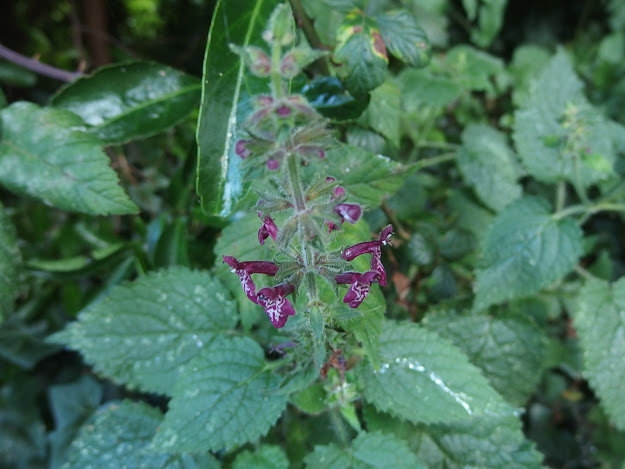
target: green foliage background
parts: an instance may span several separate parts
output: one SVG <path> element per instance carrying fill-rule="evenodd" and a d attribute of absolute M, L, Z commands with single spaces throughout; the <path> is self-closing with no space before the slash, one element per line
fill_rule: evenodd
<path fill-rule="evenodd" d="M 337 177 L 351 201 L 366 208 L 365 220 L 347 227 L 336 249 L 361 241 L 391 222 L 396 234 L 384 257 L 390 285 L 375 290 L 358 311 L 336 310 L 326 331 L 282 357 L 271 350 L 304 325 L 301 313 L 277 332 L 240 290 L 238 279 L 220 261 L 224 253 L 242 259 L 269 259 L 271 248 L 256 244 L 255 190 L 263 191 L 262 173 L 246 175 L 233 148 L 254 93 L 265 92 L 267 82 L 249 75 L 227 43 L 262 45 L 260 37 L 276 1 L 118 0 L 87 2 L 52 0 L 14 2 L 0 18 L 0 44 L 31 58 L 85 76 L 66 85 L 0 58 L 0 468 L 242 467 L 625 468 L 625 365 L 624 214 L 625 210 L 625 0 L 559 2 L 338 0 L 290 1 L 304 41 L 328 53 L 290 83 L 331 121 L 343 144 L 301 172 L 308 182 L 318 173 Z M 309 360 L 324 363 L 330 356 L 318 339 L 337 344 L 352 332 L 345 380 L 332 368 L 324 381 Z M 378 35 L 386 45 L 386 56 L 373 41 Z"/>

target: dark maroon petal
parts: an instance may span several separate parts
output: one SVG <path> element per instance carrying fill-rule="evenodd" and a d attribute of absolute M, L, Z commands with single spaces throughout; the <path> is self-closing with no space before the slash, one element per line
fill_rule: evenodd
<path fill-rule="evenodd" d="M 353 224 L 357 222 L 361 218 L 362 210 L 360 206 L 356 204 L 338 204 L 333 210 L 341 217 L 342 221 L 346 221 Z"/>
<path fill-rule="evenodd" d="M 335 278 L 336 283 L 339 284 L 352 284 L 358 281 L 359 281 L 362 276 L 362 274 L 361 273 L 353 272 L 343 272 L 345 273 L 338 274 Z"/>
<path fill-rule="evenodd" d="M 350 261 L 359 256 L 365 254 L 373 254 L 375 251 L 380 249 L 381 242 L 378 239 L 373 241 L 369 241 L 356 244 L 345 249 L 341 255 L 342 258 L 348 261 Z"/>
<path fill-rule="evenodd" d="M 340 230 L 340 227 L 334 223 L 330 221 L 326 221 L 326 222 L 328 229 L 328 233 L 330 233 L 334 230 Z"/>
<path fill-rule="evenodd" d="M 279 167 L 279 161 L 273 158 L 269 158 L 266 163 L 268 169 L 274 171 L 272 170 L 277 170 Z"/>
<path fill-rule="evenodd" d="M 291 114 L 291 110 L 288 106 L 284 105 L 280 105 L 276 110 L 276 114 L 281 117 L 286 117 L 290 115 Z"/>
<path fill-rule="evenodd" d="M 265 310 L 268 315 L 273 326 L 279 328 L 284 326 L 289 316 L 295 315 L 295 311 L 290 301 L 284 297 L 293 292 L 295 288 L 289 284 L 282 284 L 275 287 L 267 287 L 260 290 L 257 295 L 258 302 Z"/>
<path fill-rule="evenodd" d="M 263 224 L 258 232 L 258 239 L 261 245 L 263 245 L 266 238 L 270 237 L 275 241 L 277 237 L 278 233 L 278 229 L 273 220 L 270 216 L 263 216 L 262 212 L 258 212 L 258 216 L 263 220 Z"/>
<path fill-rule="evenodd" d="M 355 274 L 358 276 L 358 280 L 352 283 L 348 291 L 343 300 L 344 303 L 348 303 L 349 308 L 357 308 L 364 300 L 369 292 L 371 284 L 379 279 L 379 272 L 369 271 L 362 274 Z"/>
<path fill-rule="evenodd" d="M 343 187 L 339 186 L 338 186 L 334 188 L 334 193 L 330 200 L 334 200 L 345 195 L 345 190 Z"/>
<path fill-rule="evenodd" d="M 275 276 L 278 271 L 278 266 L 272 262 L 264 261 L 247 261 L 239 263 L 239 269 L 245 270 L 247 273 L 252 274 L 259 273 L 271 276 Z"/>
<path fill-rule="evenodd" d="M 236 272 L 239 277 L 244 291 L 248 298 L 254 303 L 258 304 L 257 295 L 256 296 L 255 285 L 250 274 L 244 270 L 236 270 Z"/>
<path fill-rule="evenodd" d="M 251 155 L 251 151 L 247 148 L 247 143 L 248 145 L 251 141 L 249 140 L 238 140 L 236 143 L 235 148 L 235 152 L 240 158 L 245 159 Z"/>
<path fill-rule="evenodd" d="M 228 265 L 233 269 L 236 270 L 240 268 L 239 265 L 240 265 L 236 258 L 235 258 L 231 256 L 224 256 L 226 255 L 222 256 L 224 262 Z"/>
<path fill-rule="evenodd" d="M 381 261 L 381 252 L 379 251 L 373 254 L 370 265 L 371 271 L 376 271 L 379 275 L 378 283 L 382 286 L 386 286 L 386 273 L 383 265 Z"/>
<path fill-rule="evenodd" d="M 393 233 L 393 229 L 392 225 L 387 225 L 382 231 L 379 236 L 379 240 L 383 246 L 389 243 L 390 238 Z"/>

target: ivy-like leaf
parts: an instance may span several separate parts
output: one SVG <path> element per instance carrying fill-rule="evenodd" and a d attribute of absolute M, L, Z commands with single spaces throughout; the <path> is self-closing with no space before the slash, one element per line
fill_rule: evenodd
<path fill-rule="evenodd" d="M 515 113 L 513 137 L 524 165 L 529 173 L 540 181 L 552 183 L 564 180 L 586 187 L 610 176 L 615 158 L 613 139 L 610 127 L 601 114 L 588 103 L 582 92 L 582 82 L 576 75 L 564 52 L 560 50 L 545 68 L 532 86 L 524 106 Z"/>
<path fill-rule="evenodd" d="M 280 447 L 271 445 L 262 445 L 258 450 L 253 453 L 249 451 L 244 451 L 238 455 L 233 464 L 233 469 L 247 469 L 251 468 L 258 469 L 289 469 L 289 462 L 284 452 Z"/>
<path fill-rule="evenodd" d="M 366 400 L 382 410 L 415 423 L 422 422 L 429 423 L 467 420 L 482 415 L 510 415 L 513 409 L 507 405 L 500 395 L 496 393 L 478 369 L 470 363 L 464 354 L 447 340 L 430 331 L 410 323 L 395 323 L 388 321 L 383 326 L 380 341 L 380 356 L 382 364 L 378 372 L 365 362 L 357 371 L 363 386 L 363 393 Z"/>
<path fill-rule="evenodd" d="M 136 213 L 137 209 L 118 184 L 117 174 L 109 167 L 109 159 L 100 147 L 101 143 L 97 137 L 87 132 L 81 118 L 65 110 L 41 108 L 34 104 L 25 102 L 18 102 L 0 111 L 0 183 L 12 191 L 37 198 L 50 205 L 61 209 L 99 215 Z"/>
<path fill-rule="evenodd" d="M 227 448 L 253 441 L 265 434 L 280 416 L 286 405 L 288 395 L 275 392 L 280 380 L 279 376 L 266 369 L 263 350 L 257 343 L 246 337 L 225 338 L 219 336 L 210 346 L 185 365 L 178 378 L 176 389 L 163 423 L 152 445 L 161 450 L 177 452 L 184 451 L 194 452 Z"/>
<path fill-rule="evenodd" d="M 0 323 L 13 311 L 14 303 L 19 293 L 19 275 L 21 268 L 22 258 L 17 243 L 15 228 L 12 223 L 2 204 L 0 204 Z"/>
<path fill-rule="evenodd" d="M 471 315 L 467 314 L 461 315 L 442 312 L 427 315 L 423 325 L 451 340 L 466 353 L 472 363 L 481 369 L 493 387 L 497 391 L 512 404 L 522 406 L 535 390 L 542 377 L 542 373 L 547 365 L 546 358 L 548 341 L 543 331 L 523 315 L 519 314 L 500 317 L 485 314 Z"/>
<path fill-rule="evenodd" d="M 228 216 L 236 203 L 245 193 L 241 164 L 242 160 L 235 152 L 235 142 L 241 138 L 240 126 L 251 109 L 249 101 L 251 95 L 268 92 L 268 83 L 266 79 L 255 77 L 249 73 L 240 57 L 228 49 L 231 42 L 242 48 L 251 45 L 266 47 L 261 37 L 265 24 L 277 2 L 273 0 L 257 0 L 251 8 L 248 0 L 219 0 L 215 8 L 204 59 L 202 97 L 197 131 L 198 153 L 198 169 L 197 192 L 201 199 L 203 210 L 210 215 Z"/>
<path fill-rule="evenodd" d="M 542 455 L 534 448 L 534 444 L 525 438 L 521 429 L 521 423 L 517 417 L 511 416 L 504 417 L 488 416 L 476 417 L 470 420 L 448 424 L 416 425 L 392 417 L 385 413 L 377 412 L 368 405 L 364 410 L 365 420 L 370 431 L 384 431 L 395 435 L 406 442 L 425 466 L 431 469 L 462 469 L 469 468 L 492 469 L 536 469 L 541 467 Z"/>
<path fill-rule="evenodd" d="M 201 86 L 199 79 L 162 64 L 150 62 L 129 62 L 100 68 L 93 75 L 78 79 L 65 87 L 51 100 L 51 105 L 78 114 L 98 137 L 107 144 L 116 144 L 156 134 L 178 123 L 199 105 Z"/>
<path fill-rule="evenodd" d="M 315 172 L 334 177 L 346 189 L 349 203 L 359 203 L 369 207 L 377 207 L 385 196 L 392 194 L 399 188 L 404 180 L 409 174 L 405 167 L 385 156 L 373 154 L 361 148 L 349 145 L 343 146 L 330 150 L 322 162 L 313 168 L 306 168 L 306 172 L 311 175 Z"/>
<path fill-rule="evenodd" d="M 351 94 L 357 97 L 363 96 L 384 82 L 388 66 L 388 57 L 385 45 L 375 20 L 366 16 L 362 10 L 356 9 L 345 16 L 337 32 L 337 45 L 334 52 L 334 60 L 344 66 L 345 84 Z"/>
<path fill-rule="evenodd" d="M 78 320 L 50 338 L 54 342 L 63 343 L 83 354 L 87 362 L 94 365 L 95 370 L 131 388 L 171 395 L 179 368 L 203 350 L 220 332 L 231 329 L 237 322 L 234 305 L 221 283 L 205 272 L 192 271 L 179 267 L 146 275 L 135 282 L 113 288 L 104 299 L 89 306 L 79 314 Z"/>
<path fill-rule="evenodd" d="M 378 432 L 374 433 L 361 432 L 352 442 L 348 451 L 333 444 L 322 446 L 315 446 L 314 451 L 305 457 L 306 467 L 311 468 L 342 469 L 367 469 L 371 468 L 380 469 L 420 469 L 424 467 L 410 450 L 405 442 L 391 435 Z"/>
<path fill-rule="evenodd" d="M 424 67 L 429 63 L 432 50 L 426 33 L 417 23 L 413 15 L 407 10 L 402 9 L 387 12 L 376 17 L 377 22 L 383 39 L 390 53 L 399 59 L 414 67 Z"/>
<path fill-rule="evenodd" d="M 572 219 L 556 219 L 551 215 L 548 202 L 540 197 L 527 196 L 510 204 L 496 216 L 485 237 L 482 247 L 482 268 L 477 269 L 475 310 L 482 310 L 495 303 L 535 293 L 567 274 L 575 265 L 582 252 L 582 231 Z"/>
<path fill-rule="evenodd" d="M 154 452 L 149 446 L 150 440 L 163 420 L 160 411 L 142 402 L 123 401 L 108 403 L 96 412 L 82 427 L 69 449 L 66 462 L 60 469 L 83 469 L 87 467 L 96 467 L 100 469 L 117 469 L 124 467 L 159 469 L 181 469 L 191 467 L 201 467 L 209 469 L 220 467 L 217 462 L 211 455 L 163 454 Z"/>
<path fill-rule="evenodd" d="M 625 353 L 625 277 L 612 284 L 599 280 L 589 280 L 581 290 L 578 301 L 578 306 L 574 312 L 574 324 L 580 339 L 584 357 L 584 373 L 599 397 L 609 417 L 619 429 L 625 430 L 625 403 L 623 399 L 623 390 L 625 386 L 625 369 L 622 364 Z"/>
<path fill-rule="evenodd" d="M 462 146 L 458 152 L 457 163 L 465 182 L 473 187 L 479 198 L 491 209 L 498 211 L 521 196 L 522 192 L 520 185 L 516 182 L 519 176 L 514 154 L 510 148 L 503 134 L 487 125 L 474 124 L 466 127 L 462 134 Z"/>

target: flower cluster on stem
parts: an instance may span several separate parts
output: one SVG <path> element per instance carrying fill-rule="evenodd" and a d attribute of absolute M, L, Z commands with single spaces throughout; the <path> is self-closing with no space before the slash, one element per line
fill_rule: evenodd
<path fill-rule="evenodd" d="M 306 294 L 309 306 L 321 304 L 316 279 L 322 278 L 334 285 L 349 285 L 343 300 L 350 308 L 357 308 L 365 299 L 373 283 L 386 284 L 386 274 L 381 259 L 381 247 L 387 244 L 393 230 L 389 224 L 375 240 L 362 242 L 348 247 L 341 252 L 328 251 L 329 240 L 339 232 L 343 223 L 355 223 L 362 217 L 362 206 L 347 201 L 348 194 L 332 175 L 318 176 L 311 181 L 302 179 L 300 167 L 304 164 L 314 165 L 316 161 L 326 157 L 326 149 L 335 142 L 324 118 L 300 95 L 288 94 L 285 83 L 324 53 L 295 45 L 294 23 L 290 9 L 286 4 L 277 7 L 263 36 L 268 45 L 269 51 L 254 46 L 242 47 L 232 46 L 233 50 L 241 56 L 252 74 L 270 79 L 271 95 L 253 98 L 254 109 L 243 125 L 246 135 L 235 143 L 235 152 L 249 167 L 266 168 L 275 183 L 277 193 L 263 193 L 257 205 L 257 213 L 260 220 L 257 240 L 262 246 L 270 237 L 281 258 L 289 259 L 274 262 L 257 260 L 242 261 L 224 254 L 223 259 L 239 277 L 246 296 L 265 310 L 273 326 L 280 329 L 296 311 L 288 295 Z M 362 273 L 350 271 L 348 262 L 363 254 L 371 255 L 370 270 Z M 251 276 L 259 274 L 276 278 L 276 285 L 258 290 Z M 284 219 L 279 226 L 274 219 Z"/>

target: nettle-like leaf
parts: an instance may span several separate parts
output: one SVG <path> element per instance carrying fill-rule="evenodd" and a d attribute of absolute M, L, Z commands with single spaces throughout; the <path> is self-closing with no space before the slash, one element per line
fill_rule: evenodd
<path fill-rule="evenodd" d="M 153 443 L 153 447 L 166 451 L 200 451 L 226 449 L 248 442 L 254 441 L 266 433 L 279 417 L 286 406 L 288 395 L 275 392 L 281 378 L 266 367 L 263 350 L 257 343 L 246 337 L 225 338 L 220 336 L 193 359 L 186 363 L 178 378 L 172 399 L 169 403 L 169 409 Z"/>
<path fill-rule="evenodd" d="M 407 168 L 383 155 L 376 155 L 361 148 L 349 145 L 342 146 L 328 151 L 324 160 L 313 167 L 306 168 L 306 173 L 311 175 L 315 172 L 325 175 L 335 177 L 340 185 L 345 188 L 350 203 L 359 203 L 371 208 L 379 206 L 384 197 L 394 193 L 409 175 Z"/>
<path fill-rule="evenodd" d="M 99 139 L 87 131 L 81 118 L 69 111 L 46 108 L 40 108 L 33 103 L 18 102 L 0 111 L 0 183 L 12 191 L 38 198 L 47 204 L 61 209 L 99 215 L 136 213 L 138 209 L 119 186 L 117 176 L 111 168 L 109 159 L 102 149 Z"/>
<path fill-rule="evenodd" d="M 338 63 L 343 64 L 344 70 L 340 71 L 344 74 L 346 87 L 356 97 L 363 96 L 384 82 L 388 67 L 388 58 L 385 44 L 375 20 L 366 16 L 362 10 L 357 9 L 346 15 L 337 32 L 337 43 L 334 53 L 334 60 Z"/>
<path fill-rule="evenodd" d="M 220 0 L 215 7 L 204 58 L 202 96 L 197 132 L 198 152 L 198 167 L 197 192 L 200 197 L 203 210 L 210 215 L 229 216 L 238 200 L 244 196 L 247 189 L 244 184 L 241 158 L 235 152 L 235 144 L 242 136 L 240 125 L 251 111 L 250 99 L 252 95 L 268 92 L 268 80 L 251 75 L 240 57 L 229 49 L 230 42 L 241 47 L 252 46 L 267 47 L 261 37 L 265 24 L 277 2 L 276 0 L 257 0 L 251 8 L 248 0 Z"/>
<path fill-rule="evenodd" d="M 154 452 L 149 443 L 162 421 L 161 411 L 141 402 L 122 401 L 108 403 L 93 414 L 82 427 L 68 450 L 67 459 L 60 469 L 83 469 L 87 467 L 95 467 L 103 469 L 117 469 L 124 467 L 159 469 L 181 469 L 191 467 L 216 468 L 220 466 L 213 457 L 207 454 L 203 455 L 171 454 Z"/>
<path fill-rule="evenodd" d="M 233 464 L 233 469 L 247 469 L 251 468 L 260 469 L 289 469 L 289 462 L 284 452 L 279 446 L 267 445 L 263 445 L 254 452 L 246 451 L 239 454 L 236 458 Z"/>
<path fill-rule="evenodd" d="M 499 58 L 465 44 L 461 44 L 447 51 L 444 62 L 448 72 L 454 81 L 466 90 L 477 91 L 484 91 L 490 95 L 495 94 L 496 90 L 492 83 L 493 78 L 504 72 L 505 68 L 503 61 Z"/>
<path fill-rule="evenodd" d="M 17 238 L 15 228 L 12 223 L 2 204 L 0 204 L 0 323 L 13 311 L 14 303 L 19 293 L 19 276 L 21 268 L 22 260 L 21 254 L 17 244 Z"/>
<path fill-rule="evenodd" d="M 529 173 L 540 181 L 551 183 L 566 180 L 584 187 L 608 178 L 614 173 L 612 168 L 615 158 L 615 152 L 612 133 L 606 119 L 588 103 L 582 92 L 582 82 L 575 74 L 571 65 L 564 52 L 559 50 L 532 85 L 524 106 L 515 113 L 514 132 L 513 137 L 524 165 Z"/>
<path fill-rule="evenodd" d="M 579 336 L 584 358 L 584 373 L 599 397 L 607 413 L 616 426 L 621 430 L 625 430 L 625 403 L 623 399 L 623 390 L 625 386 L 625 368 L 622 363 L 625 352 L 625 279 L 622 278 L 613 284 L 599 280 L 589 280 L 579 294 L 578 306 L 574 312 L 574 324 Z"/>
<path fill-rule="evenodd" d="M 410 450 L 405 442 L 391 435 L 379 432 L 373 433 L 361 432 L 351 443 L 351 447 L 347 450 L 334 444 L 322 446 L 315 446 L 314 451 L 305 457 L 306 468 L 347 469 L 366 469 L 370 468 L 383 469 L 399 469 L 403 468 L 410 469 L 419 469 L 424 467 Z"/>
<path fill-rule="evenodd" d="M 474 188 L 475 192 L 485 205 L 496 211 L 500 210 L 508 204 L 521 196 L 522 190 L 517 180 L 520 175 L 516 162 L 516 158 L 502 133 L 486 125 L 474 124 L 466 127 L 462 134 L 462 146 L 459 150 L 457 160 L 458 166 L 465 182 Z"/>
<path fill-rule="evenodd" d="M 405 441 L 425 466 L 431 469 L 462 469 L 469 468 L 492 469 L 536 469 L 541 467 L 542 455 L 534 448 L 534 444 L 525 438 L 518 418 L 514 416 L 501 417 L 491 416 L 476 417 L 470 420 L 448 424 L 416 425 L 392 417 L 385 413 L 375 411 L 371 406 L 366 406 L 363 413 L 368 430 L 388 432 Z"/>
<path fill-rule="evenodd" d="M 78 79 L 65 87 L 51 100 L 51 106 L 67 110 L 79 115 L 96 135 L 106 144 L 116 144 L 156 134 L 178 123 L 198 107 L 200 96 L 201 84 L 199 79 L 162 64 L 150 62 L 130 62 L 99 68 L 93 75 Z"/>
<path fill-rule="evenodd" d="M 535 293 L 566 275 L 575 265 L 582 253 L 582 231 L 572 219 L 557 219 L 551 214 L 548 202 L 542 198 L 531 196 L 526 196 L 510 204 L 496 216 L 485 236 L 482 246 L 482 267 L 476 271 L 477 277 L 475 287 L 475 310 L 482 310 L 493 304 Z"/>
<path fill-rule="evenodd" d="M 132 283 L 112 288 L 105 298 L 89 306 L 79 314 L 78 320 L 50 338 L 53 342 L 66 344 L 71 348 L 80 351 L 87 362 L 94 365 L 95 370 L 131 388 L 171 395 L 180 367 L 202 351 L 219 333 L 232 329 L 238 320 L 234 304 L 221 283 L 206 272 L 193 271 L 178 267 L 149 274 Z"/>
<path fill-rule="evenodd" d="M 497 391 L 513 405 L 523 405 L 536 388 L 542 377 L 542 372 L 547 365 L 546 359 L 548 340 L 544 332 L 522 313 L 513 315 L 497 316 L 485 314 L 454 314 L 447 312 L 435 312 L 427 315 L 423 324 L 428 328 L 451 340 L 466 353 L 472 363 L 481 369 L 493 387 Z"/>
<path fill-rule="evenodd" d="M 429 423 L 467 420 L 482 415 L 509 415 L 513 410 L 490 385 L 477 368 L 469 362 L 466 356 L 447 340 L 430 331 L 411 323 L 394 323 L 387 320 L 382 327 L 379 353 L 382 364 L 379 370 L 375 370 L 366 362 L 358 368 L 358 376 L 361 381 L 364 398 L 381 410 L 415 423 L 422 422 Z"/>
<path fill-rule="evenodd" d="M 376 16 L 376 21 L 385 44 L 392 55 L 414 67 L 424 67 L 429 63 L 432 51 L 427 35 L 423 29 L 419 26 L 414 17 L 409 11 L 402 9 L 392 11 Z"/>

